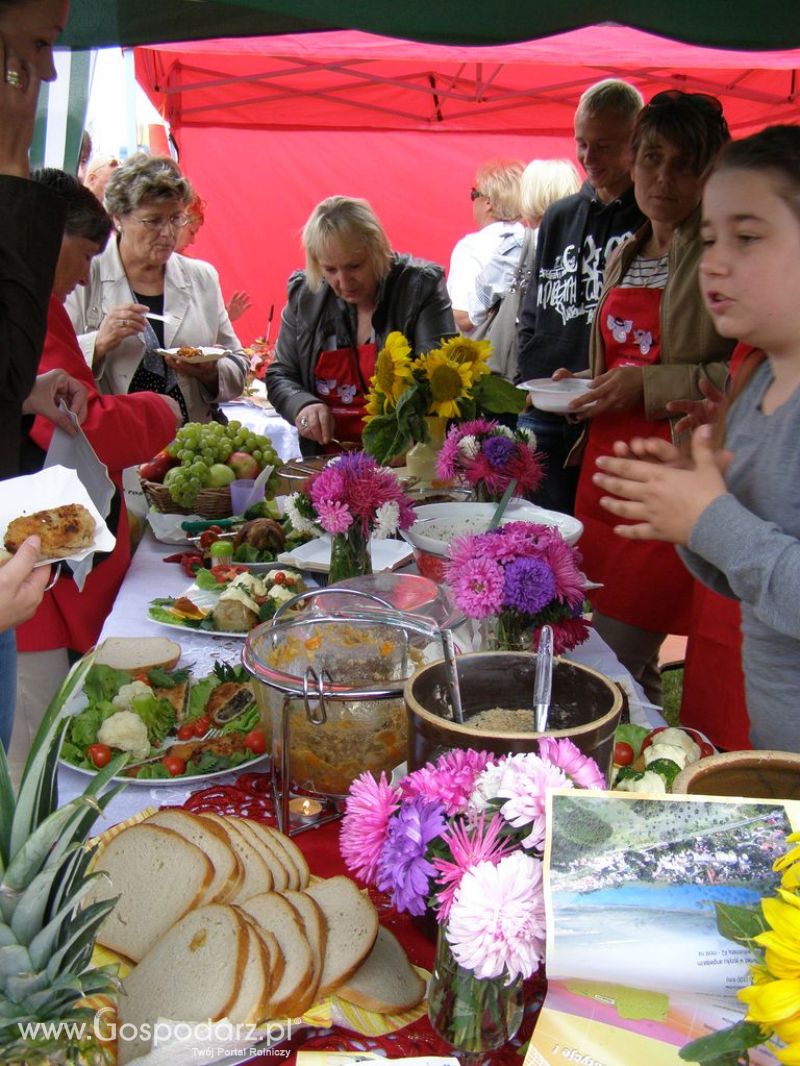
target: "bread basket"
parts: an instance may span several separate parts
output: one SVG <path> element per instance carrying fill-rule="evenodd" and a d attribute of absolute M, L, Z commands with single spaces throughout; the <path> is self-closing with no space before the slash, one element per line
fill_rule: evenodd
<path fill-rule="evenodd" d="M 163 484 L 142 479 L 141 483 L 144 494 L 150 506 L 161 513 L 184 514 L 194 514 L 207 518 L 219 518 L 232 516 L 231 492 L 228 486 L 220 488 L 206 488 L 199 491 L 194 503 L 190 508 L 182 507 L 172 499 L 168 487 Z"/>

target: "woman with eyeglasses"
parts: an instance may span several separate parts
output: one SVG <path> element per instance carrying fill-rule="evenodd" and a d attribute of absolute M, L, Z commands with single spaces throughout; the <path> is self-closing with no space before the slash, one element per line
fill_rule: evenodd
<path fill-rule="evenodd" d="M 67 310 L 101 391 L 112 394 L 152 391 L 172 397 L 180 406 L 184 421 L 209 421 L 215 416 L 217 404 L 241 395 L 248 363 L 227 314 L 216 270 L 209 263 L 174 255 L 179 233 L 188 221 L 186 210 L 195 193 L 173 160 L 137 153 L 113 172 L 105 191 L 105 204 L 117 230 L 103 253 L 92 261 L 88 285 L 75 291 L 66 301 Z M 233 353 L 215 362 L 192 364 L 160 353 L 162 349 L 219 345 Z"/>
<path fill-rule="evenodd" d="M 701 380 L 722 386 L 733 345 L 717 333 L 702 300 L 697 277 L 701 252 L 700 209 L 703 187 L 718 153 L 730 137 L 719 100 L 710 96 L 673 91 L 657 94 L 637 117 L 633 138 L 634 160 L 632 171 L 636 201 L 648 221 L 620 249 L 607 266 L 601 297 L 593 319 L 590 353 L 591 389 L 570 404 L 572 415 L 587 422 L 588 431 L 577 493 L 575 515 L 585 524 L 581 545 L 585 573 L 603 586 L 592 593 L 593 625 L 656 704 L 662 702 L 658 655 L 666 634 L 687 634 L 693 581 L 670 544 L 623 540 L 613 532 L 619 521 L 601 506 L 602 491 L 595 483 L 596 459 L 637 436 L 673 439 L 673 417 L 667 406 L 671 400 L 702 399 Z M 570 376 L 563 369 L 553 377 Z"/>

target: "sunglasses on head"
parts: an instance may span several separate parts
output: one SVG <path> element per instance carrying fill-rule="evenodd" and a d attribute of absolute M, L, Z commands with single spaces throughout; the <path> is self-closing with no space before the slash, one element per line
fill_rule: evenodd
<path fill-rule="evenodd" d="M 470 192 L 470 198 L 473 202 L 480 198 L 486 196 L 481 191 L 473 187 Z"/>

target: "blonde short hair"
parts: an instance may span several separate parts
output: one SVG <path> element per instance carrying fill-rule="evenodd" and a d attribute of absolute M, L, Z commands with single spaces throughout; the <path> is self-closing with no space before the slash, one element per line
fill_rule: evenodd
<path fill-rule="evenodd" d="M 306 280 L 312 291 L 318 291 L 321 287 L 323 279 L 320 260 L 334 243 L 350 248 L 365 248 L 376 279 L 381 280 L 389 273 L 393 254 L 387 235 L 369 203 L 363 199 L 340 196 L 333 196 L 319 203 L 312 212 L 302 231 L 302 241 L 306 255 Z"/>
<path fill-rule="evenodd" d="M 194 191 L 189 181 L 182 175 L 177 163 L 169 157 L 153 157 L 141 151 L 133 155 L 113 172 L 106 187 L 104 201 L 107 211 L 113 216 L 119 217 L 129 214 L 143 203 L 161 200 L 177 200 L 185 209 L 194 197 Z"/>
<path fill-rule="evenodd" d="M 576 111 L 576 116 L 581 113 L 591 116 L 607 111 L 614 111 L 633 121 L 643 106 L 644 102 L 642 95 L 633 85 L 618 79 L 605 79 L 587 88 L 581 96 Z"/>
<path fill-rule="evenodd" d="M 529 223 L 540 220 L 549 206 L 558 200 L 575 193 L 580 189 L 581 179 L 575 167 L 566 160 L 533 160 L 524 170 L 520 184 L 520 204 L 522 217 Z"/>
<path fill-rule="evenodd" d="M 521 160 L 495 159 L 482 164 L 475 176 L 475 187 L 480 194 L 488 198 L 493 216 L 497 221 L 513 221 L 520 218 L 520 180 L 525 167 Z"/>

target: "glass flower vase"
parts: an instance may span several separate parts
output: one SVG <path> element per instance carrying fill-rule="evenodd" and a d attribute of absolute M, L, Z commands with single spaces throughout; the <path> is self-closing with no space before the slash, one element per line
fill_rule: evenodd
<path fill-rule="evenodd" d="M 460 966 L 453 954 L 446 935 L 446 925 L 440 925 L 438 935 L 435 960 L 428 992 L 428 1014 L 431 1025 L 442 1038 L 474 1062 L 479 1062 L 482 1056 L 502 1046 L 515 1036 L 521 1023 L 524 1009 L 522 976 L 506 984 L 506 974 L 496 978 L 479 978 L 471 971 Z"/>
<path fill-rule="evenodd" d="M 509 612 L 502 612 L 484 619 L 480 628 L 480 651 L 504 651 L 531 652 L 533 648 L 533 640 L 536 629 L 529 621 L 514 616 Z"/>
<path fill-rule="evenodd" d="M 359 523 L 354 523 L 346 532 L 332 534 L 330 567 L 328 580 L 330 584 L 349 578 L 372 573 L 370 538 Z"/>
<path fill-rule="evenodd" d="M 438 455 L 444 443 L 447 426 L 447 419 L 434 416 L 430 416 L 425 418 L 428 435 L 428 440 L 415 443 L 408 451 L 406 455 L 406 468 L 409 475 L 417 478 L 420 486 L 428 487 L 436 483 L 436 466 Z"/>

